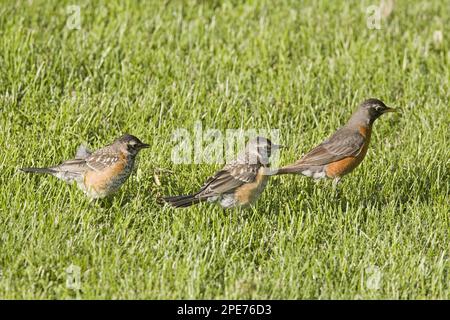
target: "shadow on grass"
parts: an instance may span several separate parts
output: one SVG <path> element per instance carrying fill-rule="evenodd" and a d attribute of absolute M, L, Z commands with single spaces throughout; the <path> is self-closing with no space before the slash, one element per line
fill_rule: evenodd
<path fill-rule="evenodd" d="M 445 182 L 450 180 L 448 173 L 444 171 L 444 175 L 439 180 L 444 182 L 441 187 L 436 185 L 436 173 L 439 168 L 426 169 L 420 166 L 416 166 L 413 170 L 410 169 L 404 173 L 399 171 L 392 176 L 392 180 L 385 180 L 378 182 L 374 181 L 368 182 L 361 180 L 360 185 L 355 185 L 355 181 L 350 180 L 359 178 L 351 175 L 345 177 L 334 191 L 332 181 L 328 179 L 316 181 L 309 178 L 300 176 L 284 177 L 280 177 L 273 179 L 271 188 L 284 189 L 282 195 L 288 199 L 297 199 L 301 197 L 311 206 L 317 205 L 317 202 L 325 201 L 329 203 L 331 207 L 339 208 L 343 212 L 362 206 L 381 210 L 388 205 L 393 205 L 399 209 L 406 204 L 411 203 L 418 203 L 428 204 L 441 194 L 443 197 L 448 196 L 448 188 L 445 187 Z"/>
<path fill-rule="evenodd" d="M 130 194 L 124 191 L 118 192 L 120 193 L 116 193 L 101 199 L 96 199 L 92 201 L 90 201 L 90 205 L 95 208 L 96 207 L 100 208 L 104 210 L 108 210 L 113 208 L 116 207 L 122 208 L 129 204 L 136 195 L 134 194 Z"/>
<path fill-rule="evenodd" d="M 393 202 L 395 202 L 394 206 L 399 208 L 403 205 L 413 203 L 429 204 L 442 193 L 442 196 L 448 196 L 444 184 L 437 186 L 436 184 L 437 178 L 435 173 L 438 171 L 438 168 L 427 169 L 417 166 L 411 171 L 393 177 L 392 186 L 386 187 L 381 183 L 374 184 L 373 183 L 368 195 L 363 200 L 365 205 L 379 209 Z M 445 173 L 441 180 L 442 181 L 449 181 L 449 176 Z"/>

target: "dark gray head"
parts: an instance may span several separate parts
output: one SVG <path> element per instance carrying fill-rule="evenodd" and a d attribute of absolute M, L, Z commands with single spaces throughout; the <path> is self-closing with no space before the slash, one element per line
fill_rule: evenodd
<path fill-rule="evenodd" d="M 372 98 L 366 100 L 360 104 L 358 108 L 349 121 L 349 123 L 364 123 L 371 124 L 384 113 L 392 112 L 396 112 L 396 110 L 385 105 L 381 100 Z"/>
<path fill-rule="evenodd" d="M 135 155 L 141 150 L 149 147 L 149 144 L 143 143 L 141 140 L 134 136 L 129 134 L 125 134 L 120 137 L 114 141 L 114 144 L 117 144 L 128 153 L 132 155 Z"/>
<path fill-rule="evenodd" d="M 359 109 L 361 109 L 366 110 L 370 118 L 370 120 L 374 121 L 375 120 L 383 114 L 389 112 L 395 112 L 396 110 L 385 105 L 385 103 L 378 99 L 372 98 L 366 100 L 360 104 Z"/>

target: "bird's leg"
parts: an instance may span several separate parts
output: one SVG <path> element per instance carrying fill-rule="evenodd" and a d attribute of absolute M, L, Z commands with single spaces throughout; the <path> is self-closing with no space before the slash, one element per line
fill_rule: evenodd
<path fill-rule="evenodd" d="M 222 207 L 222 213 L 224 216 L 228 216 L 230 225 L 232 225 L 233 219 L 231 212 L 230 214 L 227 214 L 226 208 Z"/>
<path fill-rule="evenodd" d="M 335 196 L 338 196 L 339 194 L 339 190 L 338 186 L 340 182 L 341 178 L 342 177 L 335 177 L 333 180 L 333 191 Z"/>
<path fill-rule="evenodd" d="M 90 206 L 94 206 L 95 205 L 97 200 L 96 198 L 88 197 L 88 202 Z"/>
<path fill-rule="evenodd" d="M 88 206 L 92 209 L 98 210 L 102 211 L 103 209 L 100 203 L 99 204 L 99 199 L 91 198 L 89 198 Z"/>
<path fill-rule="evenodd" d="M 317 185 L 322 181 L 320 180 L 324 180 L 319 178 L 317 179 L 313 179 L 313 182 Z"/>
<path fill-rule="evenodd" d="M 336 189 L 339 183 L 340 183 L 341 177 L 335 177 L 333 180 L 333 187 Z"/>

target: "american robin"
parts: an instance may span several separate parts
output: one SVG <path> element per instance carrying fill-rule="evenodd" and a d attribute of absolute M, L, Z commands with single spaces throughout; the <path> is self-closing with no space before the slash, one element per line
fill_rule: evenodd
<path fill-rule="evenodd" d="M 326 178 L 334 179 L 334 184 L 337 185 L 340 179 L 345 175 L 349 173 L 359 165 L 366 155 L 370 140 L 373 122 L 383 114 L 389 112 L 395 112 L 396 110 L 388 107 L 381 101 L 377 99 L 368 99 L 361 103 L 356 111 L 351 117 L 345 126 L 339 129 L 329 138 L 313 149 L 296 162 L 279 169 L 277 174 L 299 173 L 315 179 Z"/>
<path fill-rule="evenodd" d="M 269 140 L 263 137 L 258 137 L 249 141 L 244 150 L 238 154 L 237 158 L 226 165 L 212 177 L 208 179 L 198 192 L 190 195 L 172 196 L 162 198 L 163 200 L 175 208 L 186 207 L 205 201 L 212 202 L 219 202 L 223 208 L 229 208 L 249 205 L 258 199 L 267 184 L 268 178 L 271 173 L 269 166 L 269 159 L 273 152 L 282 146 L 276 145 Z"/>
<path fill-rule="evenodd" d="M 83 146 L 79 147 L 74 159 L 66 161 L 58 165 L 44 168 L 22 168 L 21 170 L 25 172 L 50 174 L 66 182 L 71 183 L 76 182 L 79 188 L 84 191 L 87 196 L 92 199 L 103 198 L 117 191 L 130 175 L 134 165 L 137 154 L 144 148 L 148 148 L 150 146 L 142 142 L 136 137 L 125 133 L 111 144 L 96 151 L 92 152 Z"/>

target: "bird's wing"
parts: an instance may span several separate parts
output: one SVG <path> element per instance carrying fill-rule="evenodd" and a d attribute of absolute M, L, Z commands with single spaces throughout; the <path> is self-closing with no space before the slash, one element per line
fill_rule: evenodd
<path fill-rule="evenodd" d="M 234 163 L 226 166 L 207 181 L 196 195 L 197 197 L 201 198 L 205 197 L 205 198 L 222 194 L 235 192 L 233 191 L 244 184 L 254 182 L 258 174 L 261 164 L 244 164 Z"/>
<path fill-rule="evenodd" d="M 85 145 L 80 145 L 77 150 L 76 152 L 75 159 L 85 159 L 91 155 L 92 153 L 92 151 L 88 149 Z"/>
<path fill-rule="evenodd" d="M 112 166 L 113 164 L 117 163 L 120 159 L 120 158 L 117 154 L 117 152 L 111 152 L 108 150 L 101 150 L 101 152 L 95 152 L 86 158 L 86 163 L 89 168 L 95 171 L 101 171 Z"/>
<path fill-rule="evenodd" d="M 296 164 L 315 166 L 316 165 L 325 165 L 340 160 L 344 158 L 353 156 L 354 157 L 358 155 L 364 144 L 365 138 L 358 131 L 350 130 L 346 128 L 342 128 L 327 140 L 309 152 L 296 162 Z"/>
<path fill-rule="evenodd" d="M 56 166 L 49 168 L 52 170 L 54 170 L 53 175 L 68 182 L 81 178 L 88 167 L 85 159 L 74 159 L 72 160 L 68 160 Z"/>
<path fill-rule="evenodd" d="M 84 158 L 78 158 L 66 161 L 56 166 L 48 168 L 55 171 L 54 175 L 61 179 L 69 182 L 83 177 L 84 173 L 89 170 L 101 171 L 109 167 L 120 160 L 119 156 L 108 150 L 100 150 L 103 152 L 95 152 L 91 154 Z"/>

